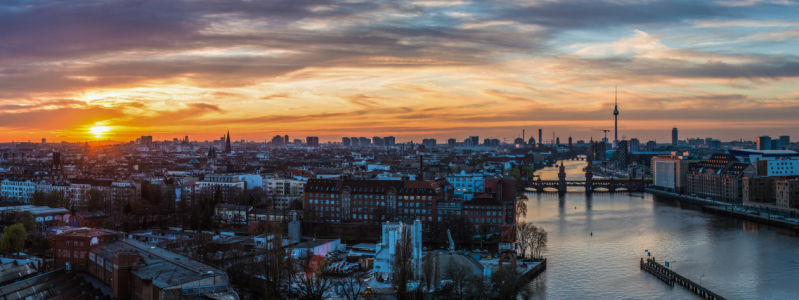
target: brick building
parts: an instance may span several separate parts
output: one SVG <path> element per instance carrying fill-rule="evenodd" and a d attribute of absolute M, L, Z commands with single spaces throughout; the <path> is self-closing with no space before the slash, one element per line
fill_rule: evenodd
<path fill-rule="evenodd" d="M 753 202 L 764 203 L 771 203 L 775 202 L 774 197 L 774 179 L 770 177 L 764 177 L 760 176 L 754 177 L 747 177 L 743 178 L 742 193 L 743 203 L 749 203 Z"/>
<path fill-rule="evenodd" d="M 775 183 L 776 187 L 775 191 L 776 205 L 783 208 L 799 208 L 799 180 L 795 179 L 790 180 L 777 180 Z"/>
<path fill-rule="evenodd" d="M 746 163 L 742 163 L 734 156 L 730 154 L 720 154 L 718 153 L 711 156 L 708 160 L 689 165 L 689 170 L 687 175 L 686 192 L 711 199 L 732 203 L 742 203 L 743 193 L 743 178 L 748 177 L 752 177 L 756 175 L 756 170 L 754 166 Z"/>
<path fill-rule="evenodd" d="M 112 298 L 121 300 L 134 299 L 138 300 L 175 299 L 188 299 L 203 295 L 208 296 L 213 292 L 214 299 L 225 299 L 238 300 L 237 294 L 231 289 L 227 275 L 224 271 L 163 249 L 153 247 L 149 244 L 145 244 L 132 239 L 125 239 L 123 234 L 115 231 L 99 229 L 76 228 L 66 230 L 51 237 L 51 243 L 55 257 L 55 268 L 62 268 L 68 272 L 86 272 L 101 282 L 112 290 Z"/>
<path fill-rule="evenodd" d="M 123 233 L 111 230 L 103 229 L 75 228 L 50 237 L 50 244 L 53 250 L 55 268 L 64 268 L 67 270 L 84 271 L 88 271 L 88 252 L 92 246 L 97 245 L 123 237 Z"/>
<path fill-rule="evenodd" d="M 373 222 L 390 221 L 402 218 L 418 219 L 427 222 L 437 221 L 444 222 L 460 217 L 476 224 L 502 224 L 515 222 L 514 213 L 516 194 L 516 180 L 506 176 L 486 178 L 484 182 L 485 192 L 468 201 L 458 198 L 453 198 L 454 192 L 453 186 L 443 179 L 435 181 L 329 180 L 311 179 L 306 186 L 304 206 L 306 210 L 306 217 L 331 222 Z"/>
<path fill-rule="evenodd" d="M 389 180 L 311 179 L 305 186 L 303 204 L 306 215 L 306 220 L 318 220 L 330 222 L 366 222 L 375 223 L 405 217 L 429 221 L 436 220 L 437 214 L 434 209 L 438 202 L 451 199 L 453 194 L 452 186 L 445 180 L 416 181 L 406 180 Z"/>

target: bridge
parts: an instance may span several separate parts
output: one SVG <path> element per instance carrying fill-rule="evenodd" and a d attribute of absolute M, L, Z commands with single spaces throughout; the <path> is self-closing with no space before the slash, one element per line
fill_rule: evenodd
<path fill-rule="evenodd" d="M 543 180 L 539 177 L 537 180 L 517 181 L 517 187 L 523 189 L 533 188 L 538 192 L 544 192 L 546 188 L 553 188 L 560 192 L 565 192 L 569 186 L 575 186 L 584 187 L 587 193 L 593 192 L 599 188 L 603 188 L 610 192 L 614 192 L 618 189 L 625 189 L 628 191 L 644 191 L 645 188 L 652 184 L 652 179 L 616 179 L 612 178 L 608 179 L 593 179 L 592 167 L 592 163 L 589 159 L 585 174 L 586 180 L 582 181 L 567 181 L 566 178 L 565 168 L 562 161 L 559 167 L 558 180 Z"/>

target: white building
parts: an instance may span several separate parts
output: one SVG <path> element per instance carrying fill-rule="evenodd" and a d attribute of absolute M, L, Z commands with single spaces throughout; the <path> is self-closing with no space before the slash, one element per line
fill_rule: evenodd
<path fill-rule="evenodd" d="M 50 182 L 43 180 L 36 184 L 35 191 L 40 191 L 47 194 L 55 190 L 62 192 L 64 195 L 69 196 L 69 184 L 65 182 Z"/>
<path fill-rule="evenodd" d="M 459 173 L 451 174 L 447 176 L 447 181 L 451 183 L 455 189 L 454 193 L 455 197 L 460 197 L 466 201 L 470 200 L 477 194 L 484 193 L 485 191 L 484 186 L 485 178 L 494 176 L 494 174 L 479 172 L 468 173 L 464 170 Z"/>
<path fill-rule="evenodd" d="M 308 180 L 301 180 L 290 178 L 266 177 L 264 180 L 264 190 L 273 200 L 272 204 L 274 209 L 288 209 L 290 203 L 294 200 L 303 200 L 304 188 Z"/>
<path fill-rule="evenodd" d="M 324 256 L 328 253 L 339 249 L 341 243 L 340 239 L 314 239 L 309 241 L 298 244 L 293 247 L 291 251 L 293 259 L 302 258 L 307 257 L 309 253 L 316 256 Z"/>
<path fill-rule="evenodd" d="M 390 222 L 386 222 L 382 227 L 382 235 L 381 240 L 376 246 L 376 251 L 373 270 L 376 278 L 381 277 L 384 279 L 389 279 L 392 273 L 392 267 L 397 244 L 402 237 L 405 228 L 410 228 L 413 256 L 414 271 L 418 277 L 421 268 L 422 248 L 422 226 L 421 221 L 417 219 L 413 225 L 398 222 L 394 223 Z"/>
<path fill-rule="evenodd" d="M 799 159 L 779 159 L 777 160 L 759 160 L 756 164 L 759 176 L 794 176 L 799 175 Z M 761 174 L 764 172 L 765 170 L 765 174 Z"/>
<path fill-rule="evenodd" d="M 29 179 L 17 178 L 7 178 L 0 182 L 0 194 L 8 201 L 19 201 L 25 203 L 29 202 L 36 188 L 36 183 Z"/>

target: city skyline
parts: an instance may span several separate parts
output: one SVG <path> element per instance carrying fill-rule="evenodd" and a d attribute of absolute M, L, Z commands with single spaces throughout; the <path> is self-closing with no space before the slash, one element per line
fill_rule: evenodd
<path fill-rule="evenodd" d="M 360 3 L 315 1 L 298 4 L 235 2 L 222 5 L 210 1 L 108 2 L 63 3 L 40 1 L 0 4 L 0 36 L 6 46 L 0 49 L 0 141 L 49 139 L 54 141 L 131 140 L 142 135 L 210 140 L 229 129 L 236 139 L 266 140 L 275 134 L 320 137 L 320 141 L 336 140 L 345 134 L 368 137 L 393 135 L 402 140 L 465 138 L 472 135 L 513 140 L 524 129 L 559 133 L 582 140 L 602 138 L 590 129 L 613 129 L 614 86 L 619 86 L 619 137 L 667 142 L 672 124 L 680 128 L 681 139 L 690 136 L 713 136 L 723 141 L 790 134 L 799 123 L 796 86 L 799 67 L 797 56 L 797 6 L 782 1 L 650 2 L 504 2 L 486 3 L 425 1 Z"/>

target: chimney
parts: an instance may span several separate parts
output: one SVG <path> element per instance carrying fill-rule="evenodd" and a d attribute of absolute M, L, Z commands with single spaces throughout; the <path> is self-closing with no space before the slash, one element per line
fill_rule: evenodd
<path fill-rule="evenodd" d="M 423 155 L 420 154 L 419 160 L 420 164 L 419 177 L 417 180 L 424 180 L 423 165 Z"/>
<path fill-rule="evenodd" d="M 501 202 L 503 197 L 503 182 L 502 180 L 498 180 L 496 183 L 497 194 L 498 196 L 496 200 Z"/>

